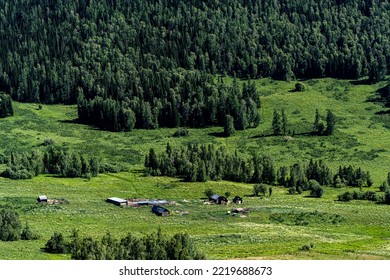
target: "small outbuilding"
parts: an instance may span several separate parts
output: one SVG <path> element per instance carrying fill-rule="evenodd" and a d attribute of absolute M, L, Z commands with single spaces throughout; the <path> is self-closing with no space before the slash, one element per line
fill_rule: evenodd
<path fill-rule="evenodd" d="M 213 194 L 209 199 L 209 201 L 219 204 L 226 205 L 228 203 L 228 199 L 226 197 L 217 195 L 218 194 Z"/>
<path fill-rule="evenodd" d="M 163 207 L 156 205 L 155 204 L 152 208 L 152 212 L 157 215 L 160 216 L 170 216 L 170 211 L 167 209 Z"/>
<path fill-rule="evenodd" d="M 238 196 L 235 196 L 233 199 L 233 203 L 240 204 L 242 204 L 242 198 Z"/>
<path fill-rule="evenodd" d="M 127 200 L 115 197 L 111 197 L 111 198 L 106 199 L 106 202 L 111 203 L 118 206 L 126 206 L 127 204 Z"/>
<path fill-rule="evenodd" d="M 47 203 L 48 201 L 47 196 L 45 195 L 40 195 L 42 196 L 38 196 L 37 201 L 37 203 Z"/>

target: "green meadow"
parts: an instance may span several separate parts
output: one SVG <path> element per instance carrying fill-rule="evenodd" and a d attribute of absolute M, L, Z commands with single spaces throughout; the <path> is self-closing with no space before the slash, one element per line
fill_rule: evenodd
<path fill-rule="evenodd" d="M 385 180 L 390 169 L 390 115 L 382 113 L 388 110 L 378 100 L 378 90 L 387 83 L 368 85 L 359 82 L 326 78 L 301 81 L 307 89 L 303 92 L 293 92 L 295 82 L 285 82 L 262 79 L 255 81 L 261 96 L 261 123 L 257 128 L 238 131 L 230 138 L 220 137 L 223 127 L 213 127 L 202 129 L 190 129 L 187 137 L 172 137 L 176 129 L 161 128 L 157 130 L 136 130 L 129 132 L 108 132 L 77 123 L 77 107 L 73 105 L 43 105 L 39 111 L 38 104 L 14 103 L 15 116 L 0 120 L 0 153 L 7 154 L 13 151 L 29 151 L 40 146 L 50 138 L 55 144 L 85 154 L 98 156 L 103 162 L 120 163 L 128 166 L 128 171 L 114 174 L 102 174 L 89 180 L 80 178 L 72 179 L 46 175 L 41 175 L 30 180 L 11 180 L 0 177 L 0 206 L 15 208 L 24 224 L 28 222 L 32 230 L 40 236 L 39 240 L 30 241 L 0 242 L 0 259 L 70 259 L 70 255 L 56 255 L 44 253 L 41 249 L 54 232 L 60 232 L 67 236 L 76 228 L 82 236 L 102 237 L 107 230 L 119 239 L 129 233 L 141 235 L 155 231 L 160 227 L 167 234 L 188 232 L 208 259 L 390 259 L 390 206 L 367 201 L 338 202 L 337 195 L 353 189 L 324 187 L 324 196 L 320 199 L 308 197 L 309 193 L 298 195 L 289 195 L 286 188 L 274 186 L 272 196 L 261 198 L 252 196 L 253 185 L 222 181 L 201 183 L 188 183 L 175 178 L 145 176 L 143 172 L 143 160 L 151 147 L 161 152 L 169 142 L 174 148 L 191 143 L 212 143 L 216 145 L 224 145 L 233 151 L 248 155 L 255 153 L 271 155 L 277 167 L 314 159 L 322 159 L 335 171 L 339 165 L 351 165 L 370 172 L 375 185 L 369 189 L 379 193 L 379 185 Z M 150 212 L 150 207 L 122 208 L 106 203 L 104 199 L 114 196 L 124 198 L 168 199 L 174 203 L 168 206 L 172 216 L 159 218 Z M 336 117 L 336 130 L 333 136 L 310 136 L 316 108 L 325 119 L 326 109 L 332 109 Z M 222 195 L 226 192 L 244 197 L 243 205 L 207 205 L 204 190 L 209 188 Z M 287 115 L 291 137 L 272 136 L 271 123 L 274 110 L 283 109 Z M 37 205 L 36 200 L 38 195 L 46 195 L 50 198 L 66 198 L 70 204 L 58 205 Z M 249 213 L 234 215 L 226 213 L 238 207 L 245 208 Z"/>

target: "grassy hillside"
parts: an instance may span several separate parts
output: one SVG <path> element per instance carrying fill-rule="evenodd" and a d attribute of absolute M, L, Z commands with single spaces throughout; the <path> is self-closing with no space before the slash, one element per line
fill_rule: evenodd
<path fill-rule="evenodd" d="M 210 259 L 252 258 L 285 259 L 390 259 L 390 212 L 387 206 L 365 201 L 337 202 L 337 195 L 347 190 L 326 188 L 322 199 L 309 198 L 304 195 L 288 195 L 286 189 L 275 187 L 272 196 L 261 199 L 249 196 L 252 192 L 252 185 L 227 182 L 187 183 L 176 179 L 144 176 L 141 170 L 144 156 L 152 146 L 161 151 L 169 141 L 173 147 L 190 143 L 212 143 L 226 146 L 246 154 L 257 152 L 272 155 L 278 166 L 315 158 L 323 158 L 334 170 L 341 164 L 359 166 L 371 173 L 375 184 L 370 188 L 376 191 L 390 170 L 390 130 L 385 127 L 386 116 L 379 113 L 385 110 L 382 104 L 370 101 L 376 99 L 376 91 L 384 84 L 362 85 L 343 80 L 323 79 L 304 81 L 306 92 L 293 92 L 295 82 L 277 82 L 267 79 L 255 81 L 262 96 L 262 124 L 257 128 L 239 132 L 230 138 L 219 137 L 224 128 L 190 129 L 190 135 L 182 138 L 171 137 L 177 129 L 138 130 L 127 133 L 117 133 L 107 132 L 76 123 L 77 111 L 75 106 L 45 105 L 40 111 L 37 104 L 14 103 L 15 117 L 0 120 L 0 153 L 6 154 L 14 150 L 27 150 L 41 145 L 46 139 L 52 139 L 57 144 L 113 162 L 123 162 L 129 166 L 129 172 L 101 175 L 88 181 L 84 179 L 67 179 L 50 176 L 40 176 L 30 180 L 16 181 L 0 178 L 0 205 L 13 207 L 17 209 L 23 222 L 29 221 L 31 228 L 42 237 L 36 241 L 0 242 L 0 259 L 69 259 L 70 255 L 49 255 L 40 250 L 54 232 L 62 232 L 69 236 L 73 228 L 79 229 L 81 234 L 101 237 L 107 229 L 119 237 L 131 232 L 139 234 L 156 231 L 159 226 L 165 233 L 188 232 Z M 168 208 L 173 212 L 171 217 L 159 218 L 150 213 L 150 208 L 118 208 L 103 201 L 110 196 L 167 199 L 177 202 Z M 221 206 L 203 204 L 204 192 L 208 187 L 221 194 L 227 192 L 245 197 L 243 207 L 251 209 L 247 217 L 226 215 L 235 205 Z M 336 116 L 336 133 L 332 136 L 311 136 L 307 134 L 313 125 L 316 107 L 324 117 L 327 109 L 332 109 Z M 282 137 L 270 136 L 273 110 L 286 110 L 291 130 L 296 134 L 288 142 Z M 69 200 L 69 204 L 40 206 L 35 204 L 36 197 L 41 194 Z M 299 250 L 305 245 L 314 245 L 309 251 Z M 184 211 L 189 215 L 178 215 Z"/>

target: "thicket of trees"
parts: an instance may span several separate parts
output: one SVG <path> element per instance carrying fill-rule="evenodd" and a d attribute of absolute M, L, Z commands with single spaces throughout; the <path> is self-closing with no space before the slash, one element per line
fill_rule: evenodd
<path fill-rule="evenodd" d="M 332 110 L 328 109 L 327 112 L 326 116 L 325 123 L 321 120 L 321 116 L 318 109 L 316 109 L 315 116 L 315 118 L 313 126 L 313 130 L 314 134 L 319 135 L 331 135 L 334 133 L 336 121 L 335 116 Z"/>
<path fill-rule="evenodd" d="M 35 233 L 32 232 L 30 228 L 28 222 L 23 229 L 18 213 L 13 210 L 9 209 L 1 209 L 0 214 L 0 241 L 16 241 L 20 239 L 25 240 L 31 240 L 39 238 Z"/>
<path fill-rule="evenodd" d="M 214 74 L 229 75 L 244 78 L 272 77 L 278 79 L 288 79 L 328 76 L 343 78 L 356 78 L 368 75 L 371 82 L 382 80 L 390 68 L 390 34 L 389 1 L 373 0 L 323 0 L 229 1 L 215 0 L 211 1 L 125 0 L 106 1 L 74 0 L 8 0 L 0 2 L 0 90 L 9 93 L 14 100 L 21 101 L 49 103 L 76 103 L 80 95 L 79 110 L 81 120 L 111 130 L 129 130 L 133 127 L 152 128 L 159 126 L 173 126 L 186 125 L 198 127 L 215 122 L 223 125 L 227 113 L 234 118 L 236 128 L 245 127 L 245 117 L 220 108 L 217 104 L 226 104 L 226 90 L 211 80 Z M 248 112 L 253 104 L 243 97 L 234 94 L 233 110 L 241 111 L 244 101 L 249 126 L 251 122 Z M 100 106 L 104 107 L 96 118 L 91 116 Z"/>
<path fill-rule="evenodd" d="M 71 253 L 72 259 L 81 260 L 194 260 L 205 259 L 204 255 L 198 251 L 193 241 L 188 234 L 176 234 L 170 238 L 159 230 L 154 233 L 139 237 L 130 233 L 120 240 L 115 239 L 108 231 L 101 240 L 97 240 L 90 237 L 80 237 L 77 231 L 74 231 L 68 242 L 61 233 L 54 233 L 45 246 L 45 251 L 51 253 Z"/>
<path fill-rule="evenodd" d="M 94 157 L 90 158 L 77 153 L 60 149 L 54 146 L 51 146 L 44 150 L 36 149 L 30 152 L 19 153 L 13 152 L 10 155 L 5 161 L 7 163 L 7 167 L 0 175 L 0 176 L 13 179 L 29 179 L 42 173 L 55 174 L 65 177 L 85 177 L 89 178 L 93 176 L 97 176 L 99 172 L 99 160 Z"/>
<path fill-rule="evenodd" d="M 322 191 L 318 186 L 330 186 L 338 188 L 345 186 L 358 187 L 371 187 L 373 184 L 370 173 L 363 170 L 359 167 L 355 168 L 351 166 L 340 166 L 337 172 L 333 172 L 322 160 L 316 160 L 312 159 L 307 163 L 298 162 L 289 167 L 281 165 L 277 171 L 274 161 L 271 156 L 263 155 L 253 155 L 249 157 L 243 155 L 239 155 L 237 151 L 231 153 L 224 146 L 216 147 L 212 144 L 206 145 L 194 145 L 190 144 L 186 147 L 175 149 L 168 143 L 165 150 L 158 155 L 152 147 L 145 159 L 145 171 L 149 174 L 156 176 L 160 175 L 183 178 L 188 181 L 227 180 L 239 182 L 250 182 L 258 184 L 266 184 L 271 185 L 276 184 L 287 187 L 291 194 L 297 193 L 301 193 L 308 190 L 312 191 L 311 195 L 317 197 L 322 197 Z M 256 195 L 260 192 L 256 190 Z"/>
<path fill-rule="evenodd" d="M 221 78 L 216 82 L 210 74 L 193 71 L 173 70 L 164 74 L 168 80 L 166 84 L 162 84 L 152 95 L 125 97 L 122 101 L 98 96 L 92 99 L 88 99 L 81 93 L 78 99 L 78 115 L 81 122 L 94 125 L 106 129 L 114 131 L 129 131 L 135 128 L 154 129 L 160 127 L 177 127 L 181 126 L 196 127 L 203 127 L 211 125 L 217 125 L 224 126 L 227 114 L 233 118 L 235 130 L 243 130 L 249 127 L 256 127 L 260 122 L 260 103 L 259 94 L 253 82 L 249 80 L 240 87 L 235 78 L 232 85 L 224 84 Z"/>
<path fill-rule="evenodd" d="M 9 116 L 13 116 L 14 114 L 13 108 L 12 101 L 10 96 L 4 93 L 0 92 L 0 118 L 4 118 Z"/>
<path fill-rule="evenodd" d="M 146 172 L 152 175 L 162 175 L 174 177 L 180 177 L 190 181 L 224 180 L 243 182 L 265 183 L 271 184 L 275 181 L 276 175 L 275 169 L 273 161 L 270 157 L 254 155 L 251 159 L 241 156 L 236 152 L 232 154 L 224 147 L 216 147 L 213 145 L 190 145 L 178 149 L 174 149 L 167 143 L 166 151 L 158 155 L 152 147 L 145 159 Z"/>

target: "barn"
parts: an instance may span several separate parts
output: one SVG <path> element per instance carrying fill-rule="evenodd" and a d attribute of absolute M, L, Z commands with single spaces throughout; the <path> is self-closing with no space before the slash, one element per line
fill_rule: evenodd
<path fill-rule="evenodd" d="M 115 197 L 111 197 L 111 198 L 106 199 L 106 202 L 111 203 L 118 206 L 123 206 L 127 205 L 127 200 Z"/>
<path fill-rule="evenodd" d="M 242 198 L 238 196 L 235 196 L 233 199 L 233 203 L 240 204 L 242 204 Z"/>
<path fill-rule="evenodd" d="M 47 203 L 47 196 L 45 195 L 40 195 L 42 196 L 38 196 L 37 201 L 37 203 Z"/>
<path fill-rule="evenodd" d="M 217 195 L 218 194 L 213 194 L 209 199 L 209 201 L 219 204 L 223 204 L 224 205 L 228 203 L 228 199 L 226 197 Z"/>
<path fill-rule="evenodd" d="M 155 204 L 152 208 L 152 212 L 157 215 L 160 216 L 168 216 L 170 215 L 170 211 L 163 207 L 156 205 Z"/>

